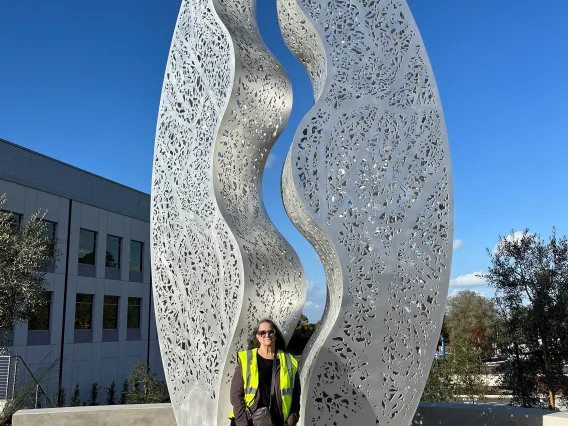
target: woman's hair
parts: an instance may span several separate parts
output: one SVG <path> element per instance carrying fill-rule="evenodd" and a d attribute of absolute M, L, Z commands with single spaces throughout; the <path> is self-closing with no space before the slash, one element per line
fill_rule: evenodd
<path fill-rule="evenodd" d="M 268 319 L 263 319 L 255 326 L 248 340 L 248 350 L 254 349 L 260 347 L 260 344 L 256 336 L 259 330 L 260 325 L 264 323 L 269 323 L 275 331 L 275 349 L 285 351 L 287 350 L 287 346 L 282 334 L 280 330 L 276 324 L 272 320 Z"/>

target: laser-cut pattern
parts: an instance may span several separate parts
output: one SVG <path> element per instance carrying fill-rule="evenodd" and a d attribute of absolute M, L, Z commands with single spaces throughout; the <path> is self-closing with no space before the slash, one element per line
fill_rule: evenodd
<path fill-rule="evenodd" d="M 171 397 L 178 425 L 204 425 L 225 424 L 230 411 L 229 386 L 237 351 L 244 349 L 250 328 L 263 317 L 270 316 L 279 324 L 288 340 L 297 323 L 305 297 L 305 280 L 297 255 L 270 222 L 261 199 L 261 178 L 269 151 L 287 121 L 291 106 L 291 88 L 285 72 L 264 46 L 256 25 L 254 0 L 183 0 L 175 30 L 165 75 L 157 129 L 152 190 L 152 251 L 154 298 L 161 351 Z"/>
<path fill-rule="evenodd" d="M 357 424 L 410 425 L 428 375 L 440 329 L 450 276 L 453 230 L 453 195 L 449 149 L 443 115 L 435 80 L 418 30 L 405 0 L 278 0 L 280 25 L 287 45 L 304 64 L 312 79 L 317 102 L 300 124 L 284 167 L 283 190 L 285 207 L 293 222 L 315 247 L 324 265 L 328 287 L 328 300 L 321 328 L 304 353 L 301 377 L 303 386 L 302 418 L 305 425 L 350 425 Z"/>

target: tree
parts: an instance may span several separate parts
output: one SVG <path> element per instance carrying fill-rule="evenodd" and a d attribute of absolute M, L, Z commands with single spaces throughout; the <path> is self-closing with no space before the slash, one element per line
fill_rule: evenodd
<path fill-rule="evenodd" d="M 119 404 L 123 405 L 127 403 L 127 397 L 129 388 L 128 383 L 128 379 L 125 379 L 121 393 L 121 398 L 120 396 Z"/>
<path fill-rule="evenodd" d="M 543 408 L 538 393 L 539 367 L 535 363 L 535 358 L 531 356 L 524 342 L 530 339 L 526 334 L 531 331 L 526 327 L 528 308 L 524 306 L 510 308 L 501 297 L 495 297 L 496 305 L 501 319 L 498 334 L 497 344 L 502 354 L 506 357 L 506 361 L 498 368 L 497 372 L 502 374 L 500 386 L 511 392 L 511 399 L 509 405 L 527 408 Z"/>
<path fill-rule="evenodd" d="M 477 399 L 484 400 L 489 389 L 484 379 L 482 358 L 483 350 L 472 337 L 471 332 L 467 330 L 464 332 L 455 332 L 451 335 L 451 354 L 447 355 L 453 377 L 453 389 L 456 396 L 459 395 L 467 398 L 473 403 Z"/>
<path fill-rule="evenodd" d="M 505 389 L 512 390 L 511 399 L 509 405 L 527 408 L 544 408 L 539 397 L 539 380 L 538 373 L 539 369 L 534 358 L 522 356 L 517 356 L 508 360 L 499 367 L 498 372 L 502 374 L 500 385 Z"/>
<path fill-rule="evenodd" d="M 295 355 L 299 355 L 302 353 L 311 337 L 317 328 L 317 324 L 303 323 L 301 320 L 295 329 L 288 345 L 288 350 L 291 354 Z"/>
<path fill-rule="evenodd" d="M 497 247 L 493 252 L 487 250 L 492 262 L 487 274 L 482 275 L 496 290 L 498 303 L 504 319 L 503 347 L 510 355 L 509 375 L 511 379 L 508 384 L 512 389 L 513 398 L 526 406 L 531 406 L 533 395 L 539 393 L 538 386 L 542 386 L 547 396 L 549 409 L 556 409 L 556 395 L 568 388 L 567 380 L 563 373 L 563 366 L 568 360 L 568 241 L 566 237 L 558 238 L 554 228 L 551 236 L 547 242 L 526 230 L 508 237 L 500 237 Z M 522 371 L 531 368 L 535 379 L 523 379 Z"/>
<path fill-rule="evenodd" d="M 91 406 L 95 406 L 99 405 L 98 400 L 98 393 L 100 389 L 100 388 L 97 383 L 93 383 L 91 389 L 91 393 L 90 398 L 87 404 Z"/>
<path fill-rule="evenodd" d="M 0 330 L 11 330 L 15 324 L 26 321 L 46 304 L 45 294 L 46 286 L 45 276 L 47 267 L 56 259 L 55 241 L 46 232 L 46 225 L 40 212 L 34 214 L 24 223 L 20 225 L 16 216 L 9 212 L 2 211 L 6 201 L 6 195 L 0 195 Z"/>
<path fill-rule="evenodd" d="M 116 391 L 115 388 L 115 382 L 113 379 L 111 386 L 108 388 L 106 388 L 107 394 L 107 404 L 110 405 L 114 405 L 115 403 L 115 395 Z"/>
<path fill-rule="evenodd" d="M 479 399 L 484 400 L 489 388 L 485 383 L 482 372 L 483 364 L 481 358 L 482 350 L 473 343 L 469 331 L 465 333 L 454 332 L 451 341 L 451 352 L 443 358 L 435 359 L 422 396 L 422 401 L 429 402 L 457 402 L 463 397 L 467 397 L 472 403 Z"/>
<path fill-rule="evenodd" d="M 441 336 L 450 341 L 451 351 L 443 358 L 435 359 L 422 396 L 422 401 L 433 402 L 455 402 L 466 396 L 472 403 L 478 399 L 484 399 L 489 390 L 485 382 L 483 372 L 483 359 L 491 353 L 493 344 L 495 340 L 498 317 L 495 307 L 492 301 L 472 291 L 464 291 L 448 299 L 446 313 L 444 317 Z"/>
<path fill-rule="evenodd" d="M 496 332 L 498 320 L 498 315 L 493 301 L 477 293 L 470 290 L 465 290 L 448 299 L 447 306 L 447 314 L 444 319 L 444 325 L 451 341 L 453 336 L 459 334 L 464 338 L 469 338 L 474 346 L 480 351 L 480 357 L 485 358 L 492 355 L 493 349 L 493 345 L 496 340 Z"/>
<path fill-rule="evenodd" d="M 452 365 L 449 358 L 440 358 L 434 360 L 421 400 L 425 402 L 458 402 L 457 396 L 459 394 L 456 392 L 453 377 Z"/>
<path fill-rule="evenodd" d="M 60 388 L 57 393 L 57 398 L 56 407 L 65 407 L 66 403 L 66 392 L 64 388 Z"/>
<path fill-rule="evenodd" d="M 72 396 L 70 406 L 74 407 L 76 406 L 80 406 L 80 395 L 79 384 L 77 383 L 73 393 Z"/>
<path fill-rule="evenodd" d="M 162 381 L 158 380 L 156 374 L 150 371 L 147 365 L 141 361 L 135 366 L 133 371 L 128 378 L 128 385 L 129 389 L 126 394 L 126 403 L 131 404 L 144 404 L 169 402 L 169 396 L 166 384 Z"/>

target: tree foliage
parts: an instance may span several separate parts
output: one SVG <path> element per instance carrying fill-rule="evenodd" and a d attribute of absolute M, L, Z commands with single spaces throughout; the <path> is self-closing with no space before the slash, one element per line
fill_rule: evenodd
<path fill-rule="evenodd" d="M 116 389 L 115 381 L 113 380 L 110 387 L 105 389 L 107 393 L 107 405 L 115 405 Z"/>
<path fill-rule="evenodd" d="M 72 395 L 70 405 L 71 407 L 80 406 L 81 402 L 80 401 L 80 393 L 79 384 L 77 383 Z"/>
<path fill-rule="evenodd" d="M 568 390 L 567 380 L 563 373 L 563 368 L 568 360 L 568 241 L 566 237 L 558 238 L 554 229 L 548 241 L 544 241 L 541 237 L 530 233 L 526 230 L 515 237 L 501 237 L 496 249 L 492 252 L 488 251 L 492 264 L 484 277 L 496 290 L 496 299 L 503 322 L 501 337 L 501 345 L 509 360 L 505 367 L 504 384 L 511 390 L 514 403 L 527 407 L 538 405 L 536 396 L 543 391 L 547 396 L 548 408 L 555 410 L 557 395 Z"/>
<path fill-rule="evenodd" d="M 128 392 L 129 385 L 128 384 L 128 379 L 125 379 L 121 392 L 121 395 L 119 400 L 119 404 L 123 405 L 126 404 Z"/>
<path fill-rule="evenodd" d="M 40 212 L 33 214 L 23 224 L 18 224 L 13 214 L 2 210 L 6 201 L 5 195 L 0 195 L 0 330 L 11 330 L 15 324 L 28 320 L 33 313 L 37 312 L 46 304 L 45 295 L 46 285 L 45 276 L 47 267 L 54 261 L 56 254 L 54 240 L 46 234 L 46 225 Z"/>
<path fill-rule="evenodd" d="M 435 359 L 422 396 L 422 401 L 429 402 L 456 402 L 465 398 L 472 402 L 483 400 L 488 392 L 488 387 L 485 382 L 483 374 L 482 349 L 477 346 L 471 338 L 469 330 L 464 333 L 456 332 L 451 336 L 451 351 L 443 358 Z"/>
<path fill-rule="evenodd" d="M 456 402 L 458 401 L 453 379 L 452 365 L 449 358 L 440 358 L 434 360 L 421 400 L 425 402 Z"/>
<path fill-rule="evenodd" d="M 528 408 L 548 408 L 542 404 L 538 390 L 539 376 L 538 374 L 539 368 L 535 359 L 530 357 L 520 356 L 515 356 L 509 359 L 499 367 L 498 372 L 502 374 L 501 385 L 503 388 L 512 391 L 510 405 Z"/>
<path fill-rule="evenodd" d="M 66 398 L 67 398 L 65 389 L 64 388 L 60 388 L 57 393 L 56 407 L 65 407 L 66 405 Z"/>
<path fill-rule="evenodd" d="M 483 369 L 484 365 L 482 359 L 484 355 L 484 350 L 472 337 L 470 331 L 464 333 L 456 332 L 451 336 L 451 352 L 448 356 L 451 368 L 453 382 L 452 386 L 455 394 L 467 399 L 471 402 L 484 399 L 489 390 L 484 378 Z"/>
<path fill-rule="evenodd" d="M 305 348 L 308 342 L 317 328 L 318 328 L 319 322 L 316 324 L 309 323 L 308 318 L 303 314 L 302 314 L 299 322 L 292 336 L 288 345 L 288 350 L 291 354 L 296 355 L 301 355 Z"/>
<path fill-rule="evenodd" d="M 449 350 L 446 356 L 434 361 L 422 398 L 425 402 L 455 402 L 466 399 L 472 402 L 484 399 L 489 389 L 484 379 L 483 368 L 483 359 L 491 353 L 496 334 L 498 319 L 497 311 L 492 301 L 481 295 L 467 289 L 448 299 L 446 312 L 443 323 L 441 334 L 449 343 Z"/>
<path fill-rule="evenodd" d="M 143 362 L 139 362 L 127 379 L 128 387 L 125 398 L 127 404 L 141 404 L 162 403 L 169 402 L 169 396 L 166 384 L 158 379 L 155 373 L 151 372 L 148 366 Z"/>
<path fill-rule="evenodd" d="M 444 319 L 446 329 L 451 339 L 457 336 L 470 339 L 472 344 L 480 353 L 481 357 L 485 358 L 492 354 L 493 346 L 496 340 L 498 319 L 498 315 L 493 301 L 471 290 L 465 290 L 448 299 L 447 306 L 447 314 Z"/>
<path fill-rule="evenodd" d="M 91 387 L 91 392 L 90 397 L 87 403 L 87 405 L 94 406 L 99 406 L 98 397 L 99 390 L 102 388 L 97 384 L 99 383 L 93 383 Z"/>

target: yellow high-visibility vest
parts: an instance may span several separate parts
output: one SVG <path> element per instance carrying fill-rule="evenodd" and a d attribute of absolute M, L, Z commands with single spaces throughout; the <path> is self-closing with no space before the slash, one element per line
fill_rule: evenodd
<path fill-rule="evenodd" d="M 278 349 L 277 354 L 280 364 L 280 387 L 282 398 L 282 408 L 284 421 L 287 420 L 290 414 L 295 377 L 298 369 L 298 363 L 296 359 L 289 354 Z M 238 353 L 238 361 L 241 363 L 245 397 L 245 405 L 250 408 L 253 404 L 258 391 L 259 379 L 257 357 L 258 348 L 246 351 L 242 351 Z M 232 411 L 229 418 L 234 418 L 234 414 Z"/>

